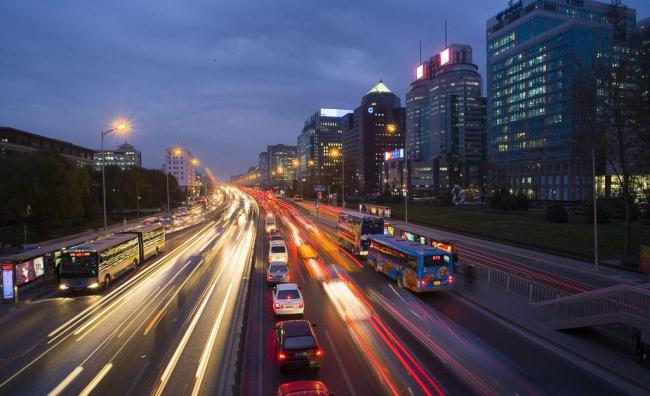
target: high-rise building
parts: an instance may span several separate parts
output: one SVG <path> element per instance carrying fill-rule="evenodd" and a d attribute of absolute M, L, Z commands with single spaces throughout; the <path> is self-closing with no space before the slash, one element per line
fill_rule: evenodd
<path fill-rule="evenodd" d="M 606 15 L 611 5 L 603 2 L 583 0 L 518 0 L 486 22 L 487 56 L 488 133 L 487 139 L 488 169 L 488 183 L 495 187 L 508 187 L 513 193 L 522 192 L 533 198 L 540 199 L 573 201 L 586 199 L 591 194 L 590 159 L 578 139 L 576 77 L 590 78 L 595 60 L 609 57 L 616 47 L 614 33 Z M 634 30 L 636 22 L 635 9 L 626 8 L 626 31 Z"/>
<path fill-rule="evenodd" d="M 322 108 L 306 120 L 302 131 L 297 140 L 298 178 L 301 183 L 305 183 L 310 187 L 316 184 L 327 186 L 334 191 L 336 185 L 340 185 L 341 178 L 342 131 L 340 123 L 342 117 L 353 112 L 349 110 Z"/>
<path fill-rule="evenodd" d="M 296 179 L 297 162 L 296 153 L 297 151 L 296 146 L 281 144 L 267 146 L 268 160 L 268 168 L 270 183 L 269 187 L 279 191 L 284 191 L 293 190 Z"/>
<path fill-rule="evenodd" d="M 181 190 L 189 192 L 195 189 L 198 185 L 197 172 L 198 162 L 196 158 L 188 149 L 182 147 L 166 148 L 166 156 L 165 163 L 163 166 L 163 171 L 172 175 L 175 177 Z"/>
<path fill-rule="evenodd" d="M 345 175 L 346 195 L 357 194 L 377 194 L 381 193 L 382 182 L 381 177 L 385 152 L 390 151 L 404 147 L 404 132 L 405 110 L 401 105 L 400 98 L 392 92 L 381 80 L 367 92 L 362 99 L 361 104 L 354 112 L 344 116 L 341 121 L 341 126 L 343 130 L 343 148 L 345 164 Z"/>
<path fill-rule="evenodd" d="M 413 195 L 420 196 L 437 195 L 441 192 L 449 191 L 455 184 L 477 193 L 483 188 L 485 163 L 484 148 L 486 115 L 485 100 L 481 95 L 482 79 L 478 71 L 478 66 L 472 63 L 472 50 L 470 46 L 461 44 L 452 44 L 416 68 L 416 78 L 406 96 L 406 132 L 407 156 L 410 166 L 410 189 Z"/>
<path fill-rule="evenodd" d="M 100 169 L 103 162 L 105 166 L 117 166 L 123 169 L 142 166 L 141 156 L 141 152 L 137 150 L 134 146 L 126 142 L 117 148 L 117 150 L 105 150 L 96 152 L 95 157 L 95 168 Z"/>
<path fill-rule="evenodd" d="M 259 159 L 258 164 L 260 176 L 260 185 L 265 188 L 270 187 L 271 183 L 270 175 L 269 160 L 268 152 L 265 151 L 259 154 Z"/>

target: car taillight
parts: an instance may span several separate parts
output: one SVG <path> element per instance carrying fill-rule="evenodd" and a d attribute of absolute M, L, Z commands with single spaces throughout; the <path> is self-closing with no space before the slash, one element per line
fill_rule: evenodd
<path fill-rule="evenodd" d="M 278 353 L 278 360 L 280 360 L 281 361 L 286 359 L 286 355 L 282 352 Z"/>
<path fill-rule="evenodd" d="M 316 353 L 315 351 L 316 356 L 320 357 L 321 355 L 322 357 L 322 351 L 320 349 L 316 349 Z"/>
<path fill-rule="evenodd" d="M 299 308 L 303 308 L 304 306 L 304 302 L 300 301 L 302 302 L 299 302 L 298 306 Z"/>
<path fill-rule="evenodd" d="M 277 303 L 274 304 L 274 305 L 276 309 L 279 309 L 281 306 L 281 304 Z"/>
<path fill-rule="evenodd" d="M 268 280 L 272 280 L 274 278 L 270 275 L 268 275 L 267 278 Z"/>
<path fill-rule="evenodd" d="M 288 273 L 286 276 L 287 281 L 288 280 L 290 280 L 290 276 Z"/>

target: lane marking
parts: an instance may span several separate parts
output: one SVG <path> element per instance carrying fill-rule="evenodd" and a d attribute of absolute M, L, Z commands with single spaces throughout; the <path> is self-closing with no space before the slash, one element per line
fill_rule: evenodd
<path fill-rule="evenodd" d="M 60 394 L 83 370 L 83 366 L 77 366 L 67 377 L 53 389 L 49 392 L 47 396 L 56 396 Z"/>
<path fill-rule="evenodd" d="M 111 369 L 113 367 L 113 363 L 107 363 L 92 381 L 83 389 L 79 395 L 80 396 L 88 396 L 92 391 L 101 381 Z"/>
<path fill-rule="evenodd" d="M 338 365 L 342 374 L 350 395 L 355 396 L 357 395 L 353 387 L 347 371 L 344 366 L 343 362 L 337 350 L 328 330 L 325 328 L 325 335 L 331 347 Z"/>

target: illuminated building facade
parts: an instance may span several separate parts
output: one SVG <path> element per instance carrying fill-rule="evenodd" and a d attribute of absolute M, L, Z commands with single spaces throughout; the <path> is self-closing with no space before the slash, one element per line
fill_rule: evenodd
<path fill-rule="evenodd" d="M 406 97 L 406 141 L 410 166 L 410 190 L 414 196 L 436 196 L 443 192 L 447 192 L 456 184 L 466 189 L 473 189 L 478 195 L 484 184 L 485 156 L 484 151 L 485 143 L 486 113 L 485 100 L 481 95 L 482 79 L 478 71 L 478 66 L 472 63 L 472 50 L 470 46 L 461 44 L 452 44 L 416 68 L 415 78 Z"/>
<path fill-rule="evenodd" d="M 376 195 L 381 193 L 382 182 L 381 178 L 385 152 L 390 151 L 404 147 L 404 132 L 405 110 L 401 105 L 400 98 L 392 92 L 381 80 L 380 82 L 370 89 L 362 99 L 360 106 L 355 109 L 353 113 L 345 115 L 341 122 L 343 133 L 343 145 L 345 160 L 346 194 Z"/>
<path fill-rule="evenodd" d="M 297 169 L 299 181 L 307 186 L 305 192 L 311 193 L 314 185 L 318 184 L 329 187 L 333 190 L 341 183 L 341 155 L 343 151 L 341 121 L 342 117 L 353 112 L 349 110 L 322 108 L 306 120 L 302 131 L 297 140 Z"/>
<path fill-rule="evenodd" d="M 589 77 L 596 59 L 608 57 L 614 49 L 613 30 L 606 17 L 609 3 L 584 0 L 519 0 L 511 3 L 509 7 L 487 21 L 486 31 L 487 55 L 488 134 L 487 138 L 488 170 L 488 183 L 495 187 L 508 187 L 513 193 L 522 192 L 534 199 L 572 201 L 584 200 L 590 196 L 592 189 L 590 150 L 583 150 L 577 138 L 577 93 L 575 89 L 577 76 Z M 626 12 L 627 31 L 634 30 L 636 21 L 636 10 L 628 8 Z"/>

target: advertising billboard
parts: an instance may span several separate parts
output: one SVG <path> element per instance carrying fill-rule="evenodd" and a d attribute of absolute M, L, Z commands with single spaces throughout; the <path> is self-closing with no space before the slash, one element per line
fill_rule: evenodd
<path fill-rule="evenodd" d="M 14 299 L 14 293 L 13 270 L 13 265 L 2 265 L 2 293 L 4 299 Z"/>
<path fill-rule="evenodd" d="M 416 79 L 421 79 L 424 75 L 424 65 L 419 65 L 416 70 Z"/>
<path fill-rule="evenodd" d="M 384 157 L 385 155 L 385 160 L 398 159 L 403 159 L 404 157 L 404 150 L 402 147 L 401 149 L 397 149 L 389 152 L 385 152 Z"/>
<path fill-rule="evenodd" d="M 34 280 L 36 279 L 36 275 L 33 264 L 33 260 L 30 260 L 25 262 L 21 263 L 15 265 L 16 277 L 16 285 L 20 285 Z"/>
<path fill-rule="evenodd" d="M 446 64 L 450 61 L 450 57 L 449 48 L 447 48 L 440 53 L 440 64 L 441 66 Z"/>
<path fill-rule="evenodd" d="M 44 259 L 42 256 L 41 257 L 35 258 L 33 261 L 34 270 L 36 278 L 37 277 L 39 277 L 45 274 Z"/>

